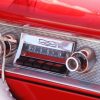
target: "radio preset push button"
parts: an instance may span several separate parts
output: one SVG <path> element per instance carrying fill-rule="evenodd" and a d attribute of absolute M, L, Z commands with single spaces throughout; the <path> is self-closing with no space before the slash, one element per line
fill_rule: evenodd
<path fill-rule="evenodd" d="M 50 71 L 50 70 L 54 63 L 50 62 L 46 62 L 42 67 L 42 69 L 49 71 Z"/>

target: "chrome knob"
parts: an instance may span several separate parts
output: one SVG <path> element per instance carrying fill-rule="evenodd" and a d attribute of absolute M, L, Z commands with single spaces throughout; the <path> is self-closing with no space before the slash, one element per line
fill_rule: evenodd
<path fill-rule="evenodd" d="M 68 70 L 72 72 L 76 71 L 80 73 L 83 73 L 88 71 L 92 69 L 96 61 L 96 58 L 94 50 L 88 47 L 84 47 L 86 48 L 83 48 L 77 52 L 75 52 L 70 56 L 72 57 L 69 57 L 66 61 L 66 66 Z"/>
<path fill-rule="evenodd" d="M 9 40 L 15 40 L 16 42 L 17 43 L 9 41 L 5 41 L 6 49 L 6 57 L 7 57 L 15 53 L 16 50 L 18 45 L 18 37 L 14 34 L 16 33 L 10 32 L 11 33 L 6 33 L 2 35 L 4 36 L 1 36 Z"/>

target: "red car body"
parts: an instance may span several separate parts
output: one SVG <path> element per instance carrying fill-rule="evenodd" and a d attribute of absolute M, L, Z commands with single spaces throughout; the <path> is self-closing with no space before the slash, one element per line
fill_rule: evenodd
<path fill-rule="evenodd" d="M 54 29 L 60 31 L 71 32 L 76 35 L 79 36 L 84 36 L 89 37 L 100 38 L 100 1 L 98 0 L 85 0 L 87 1 L 81 0 L 2 0 L 4 1 L 0 1 L 0 20 L 3 20 L 9 23 L 10 22 L 16 23 L 20 25 L 27 25 L 41 27 L 50 29 Z M 32 78 L 21 75 L 19 75 L 12 73 L 7 72 L 6 74 L 7 76 L 7 81 L 10 87 L 12 92 L 17 99 L 20 100 L 55 100 L 76 99 L 93 100 L 97 100 L 100 95 L 100 94 L 86 90 L 73 87 L 69 86 L 66 86 L 58 84 L 51 82 L 45 81 L 40 79 Z"/>

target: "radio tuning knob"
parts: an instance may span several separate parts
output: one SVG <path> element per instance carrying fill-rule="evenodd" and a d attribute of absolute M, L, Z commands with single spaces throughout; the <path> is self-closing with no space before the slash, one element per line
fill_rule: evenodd
<path fill-rule="evenodd" d="M 14 34 L 16 33 L 11 32 L 3 34 L 3 37 L 9 40 L 12 40 L 17 42 L 5 41 L 6 49 L 6 57 L 7 57 L 15 53 L 16 50 L 18 45 L 18 39 L 17 35 Z"/>
<path fill-rule="evenodd" d="M 96 56 L 94 50 L 88 47 L 84 47 L 86 48 L 83 48 L 77 52 L 75 52 L 70 56 L 72 57 L 69 57 L 66 61 L 66 66 L 68 70 L 72 72 L 76 71 L 80 73 L 83 73 L 88 71 L 92 69 L 96 61 Z"/>

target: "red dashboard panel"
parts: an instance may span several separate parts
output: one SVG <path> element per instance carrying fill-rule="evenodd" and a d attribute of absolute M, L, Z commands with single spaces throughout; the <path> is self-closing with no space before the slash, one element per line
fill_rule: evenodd
<path fill-rule="evenodd" d="M 72 0 L 35 0 L 5 0 L 0 3 L 1 4 L 0 11 L 0 18 L 4 18 L 3 19 L 12 21 L 23 24 L 29 24 L 33 26 L 35 25 L 36 26 L 46 27 L 60 29 L 58 30 L 70 31 L 80 33 L 77 35 L 82 34 L 92 36 L 98 37 L 100 33 L 99 26 L 100 26 L 99 1 L 99 0 L 86 1 L 84 3 L 84 0 L 78 0 L 77 2 Z"/>
<path fill-rule="evenodd" d="M 100 7 L 99 5 L 100 1 L 98 0 L 90 0 L 92 1 L 86 0 L 88 1 L 80 0 L 75 1 L 73 0 L 4 0 L 0 2 L 0 19 L 7 22 L 8 23 L 13 23 L 13 22 L 18 24 L 22 27 L 24 25 L 34 26 L 37 27 L 56 29 L 57 31 L 61 30 L 67 32 L 72 32 L 73 34 L 89 36 L 89 37 L 93 37 L 100 38 Z M 24 79 L 19 76 L 12 74 L 11 75 L 14 75 L 14 77 L 12 77 L 16 79 L 7 78 L 7 81 L 10 87 L 11 87 L 11 91 L 13 92 L 15 97 L 19 100 L 44 100 L 48 99 L 49 100 L 53 99 L 58 100 L 73 99 L 74 96 L 76 100 L 77 99 L 94 100 L 98 100 L 98 99 L 94 97 L 99 97 L 99 94 L 91 93 L 91 92 L 73 88 L 72 87 L 68 87 L 71 91 L 67 92 L 69 91 L 62 90 L 55 88 L 47 86 L 40 84 L 30 82 L 32 78 L 28 78 L 28 80 L 30 81 L 24 81 L 22 80 Z M 79 91 L 83 93 L 86 93 L 84 94 L 79 93 Z M 25 79 L 27 79 L 27 77 L 24 76 Z M 41 81 L 38 83 L 42 83 L 42 79 Z M 75 91 L 78 90 L 78 91 L 76 94 Z M 10 74 L 8 74 L 9 77 Z M 47 84 L 49 84 L 48 81 Z"/>
<path fill-rule="evenodd" d="M 99 6 L 100 5 L 96 4 L 100 2 L 97 0 L 96 1 L 92 0 L 91 2 L 82 0 L 78 0 L 74 2 L 73 0 L 38 0 L 36 5 L 35 12 L 38 18 L 39 18 L 52 21 L 57 22 L 62 22 L 60 23 L 75 25 L 85 27 L 91 28 L 98 29 L 100 28 L 98 25 L 100 24 Z M 94 3 L 95 5 L 92 4 Z"/>
<path fill-rule="evenodd" d="M 60 90 L 59 89 L 55 89 L 48 87 L 40 85 L 39 85 L 32 83 L 24 82 L 12 79 L 7 79 L 7 81 L 9 85 L 10 86 L 12 91 L 17 99 L 18 100 L 52 100 L 50 99 L 57 100 L 63 100 L 68 99 L 72 100 L 74 98 L 78 100 L 82 99 L 89 100 L 98 100 L 96 99 L 91 97 L 85 96 L 83 96 L 79 94 L 69 92 Z"/>

